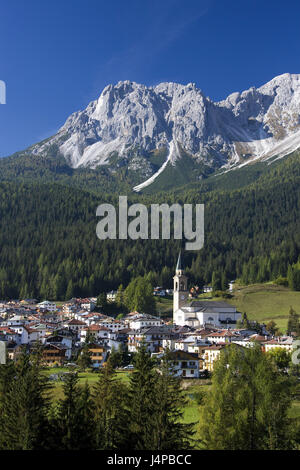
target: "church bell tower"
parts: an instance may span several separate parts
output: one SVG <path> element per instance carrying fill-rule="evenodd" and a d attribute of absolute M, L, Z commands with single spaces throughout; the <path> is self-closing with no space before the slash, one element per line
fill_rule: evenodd
<path fill-rule="evenodd" d="M 173 319 L 176 324 L 176 317 L 175 313 L 182 307 L 187 303 L 188 297 L 187 278 L 184 273 L 184 268 L 181 253 L 180 251 L 178 258 L 175 275 L 173 278 L 174 282 L 173 297 Z"/>

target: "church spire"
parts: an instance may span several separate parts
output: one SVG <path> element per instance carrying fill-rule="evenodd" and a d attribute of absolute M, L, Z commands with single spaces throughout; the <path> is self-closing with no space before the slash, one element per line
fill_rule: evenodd
<path fill-rule="evenodd" d="M 180 250 L 179 254 L 176 267 L 176 271 L 183 271 L 184 269 L 184 268 L 181 252 Z"/>
<path fill-rule="evenodd" d="M 180 324 L 178 316 L 182 315 L 181 308 L 185 306 L 187 302 L 189 293 L 188 288 L 187 278 L 184 273 L 184 267 L 182 251 L 180 251 L 177 262 L 175 275 L 173 278 L 174 282 L 173 297 L 173 318 L 174 324 Z"/>

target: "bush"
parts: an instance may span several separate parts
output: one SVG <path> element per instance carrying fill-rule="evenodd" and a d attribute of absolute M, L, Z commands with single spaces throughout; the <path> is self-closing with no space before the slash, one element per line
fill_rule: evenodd
<path fill-rule="evenodd" d="M 285 277 L 279 277 L 273 282 L 277 285 L 288 286 L 288 279 Z"/>

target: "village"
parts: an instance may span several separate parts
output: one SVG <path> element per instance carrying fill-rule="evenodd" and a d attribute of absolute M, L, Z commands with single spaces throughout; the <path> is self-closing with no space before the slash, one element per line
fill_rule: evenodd
<path fill-rule="evenodd" d="M 206 377 L 214 370 L 215 363 L 223 349 L 230 344 L 235 344 L 242 348 L 249 348 L 259 343 L 263 352 L 268 352 L 275 348 L 281 348 L 290 353 L 293 347 L 293 336 L 274 336 L 264 325 L 253 322 L 246 326 L 241 323 L 242 316 L 231 303 L 223 302 L 191 300 L 192 294 L 188 289 L 181 253 L 178 259 L 174 279 L 174 288 L 166 293 L 159 288 L 155 289 L 153 295 L 173 295 L 173 318 L 164 318 L 146 313 L 134 311 L 115 318 L 97 307 L 97 298 L 75 298 L 58 304 L 45 300 L 39 303 L 34 299 L 0 301 L 0 340 L 5 342 L 8 359 L 16 361 L 24 347 L 28 353 L 34 352 L 38 344 L 43 365 L 51 367 L 61 367 L 76 364 L 84 349 L 88 352 L 90 368 L 96 371 L 104 367 L 112 354 L 117 351 L 124 352 L 127 360 L 121 360 L 116 365 L 121 368 L 134 369 L 133 357 L 143 343 L 151 355 L 159 359 L 167 350 L 174 367 L 175 375 L 188 379 Z M 115 292 L 108 292 L 106 301 L 114 303 Z M 210 286 L 205 286 L 206 292 Z"/>

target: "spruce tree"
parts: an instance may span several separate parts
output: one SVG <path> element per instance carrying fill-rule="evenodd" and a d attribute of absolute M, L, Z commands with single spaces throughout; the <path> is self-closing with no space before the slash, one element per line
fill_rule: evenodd
<path fill-rule="evenodd" d="M 222 271 L 221 282 L 221 289 L 222 291 L 226 291 L 227 290 L 229 285 L 227 276 L 225 271 Z"/>
<path fill-rule="evenodd" d="M 129 397 L 128 405 L 130 413 L 130 418 L 129 427 L 130 437 L 134 450 L 154 450 L 157 443 L 155 435 L 155 410 L 157 398 L 155 391 L 158 378 L 158 373 L 154 368 L 155 364 L 147 351 L 146 346 L 142 343 L 134 359 L 135 369 L 130 376 Z"/>
<path fill-rule="evenodd" d="M 109 356 L 109 362 L 113 369 L 114 369 L 121 366 L 122 364 L 122 357 L 123 353 L 121 348 L 120 350 L 120 346 L 117 351 L 113 345 Z"/>
<path fill-rule="evenodd" d="M 60 445 L 59 447 L 64 450 L 78 450 L 87 448 L 87 443 L 85 439 L 83 439 L 83 432 L 90 436 L 92 426 L 90 417 L 92 412 L 91 407 L 91 401 L 89 398 L 89 390 L 87 386 L 82 391 L 78 384 L 79 379 L 77 373 L 67 373 L 64 379 L 63 389 L 64 397 L 58 404 L 57 418 L 53 425 L 57 430 L 59 437 Z M 92 442 L 89 443 L 92 447 Z"/>
<path fill-rule="evenodd" d="M 127 391 L 125 386 L 116 377 L 116 375 L 109 361 L 107 364 L 99 373 L 99 377 L 97 382 L 94 386 L 92 395 L 95 417 L 95 443 L 96 449 L 104 450 L 125 449 L 128 444 L 128 415 L 126 407 L 126 395 Z"/>
<path fill-rule="evenodd" d="M 40 364 L 38 358 L 30 358 L 29 354 L 24 350 L 20 356 L 15 366 L 8 365 L 1 368 L 1 387 L 2 391 L 1 398 L 1 436 L 0 441 L 1 449 L 12 450 L 35 450 L 48 448 L 48 412 L 50 408 L 49 392 L 50 386 L 47 378 L 42 374 Z"/>
<path fill-rule="evenodd" d="M 79 354 L 77 361 L 77 363 L 82 370 L 84 370 L 87 368 L 92 366 L 92 361 L 91 357 L 92 353 L 89 351 L 89 347 L 88 343 L 85 343 L 82 349 Z"/>
<path fill-rule="evenodd" d="M 289 334 L 293 333 L 297 335 L 298 337 L 300 334 L 300 325 L 299 316 L 291 306 L 289 312 L 287 328 L 287 333 Z"/>
<path fill-rule="evenodd" d="M 153 414 L 154 450 L 188 450 L 192 445 L 192 438 L 194 434 L 194 423 L 187 424 L 183 422 L 184 407 L 188 404 L 180 384 L 180 378 L 175 376 L 170 353 L 167 351 L 164 356 L 159 371 L 154 389 Z"/>
<path fill-rule="evenodd" d="M 80 392 L 78 399 L 76 412 L 80 418 L 79 421 L 78 433 L 81 437 L 80 441 L 79 450 L 95 450 L 95 435 L 94 406 L 89 385 L 86 381 Z"/>

